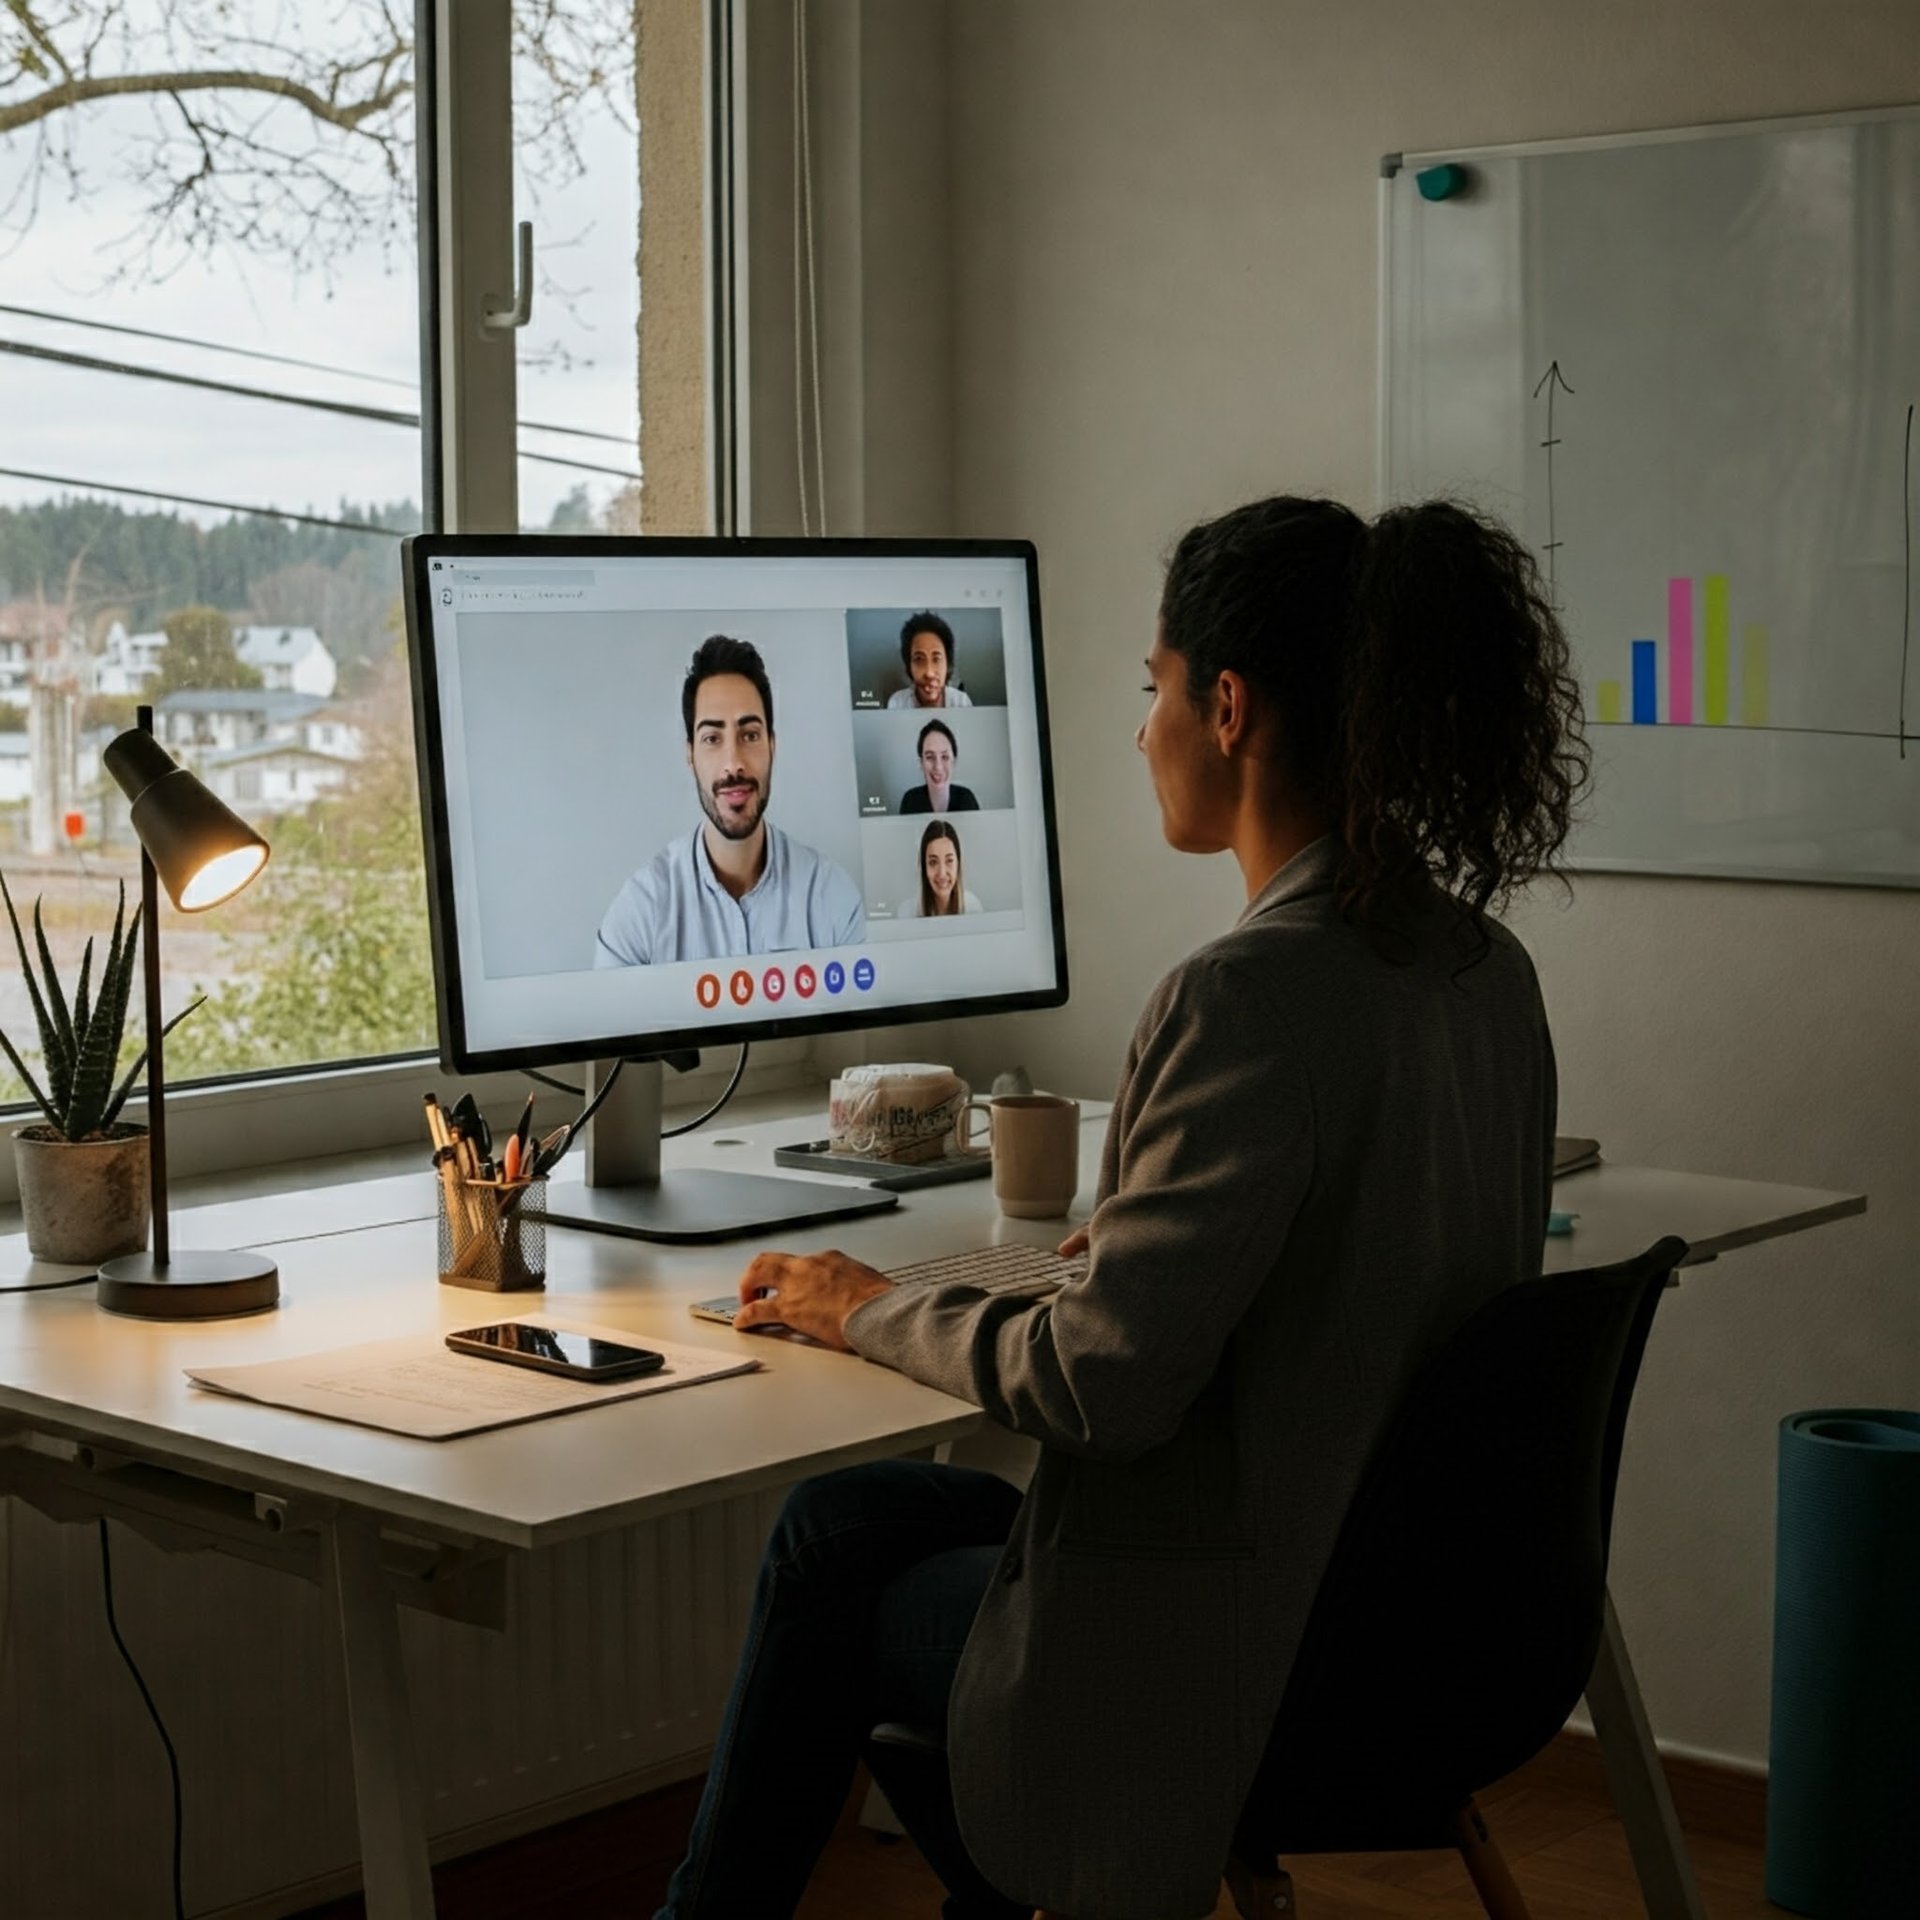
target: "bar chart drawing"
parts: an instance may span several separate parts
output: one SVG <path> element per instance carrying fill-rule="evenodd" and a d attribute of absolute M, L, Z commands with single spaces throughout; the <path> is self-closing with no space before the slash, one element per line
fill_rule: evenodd
<path fill-rule="evenodd" d="M 1659 702 L 1661 641 L 1649 637 L 1629 640 L 1631 710 L 1623 710 L 1623 682 L 1618 679 L 1597 679 L 1589 719 L 1598 725 L 1696 725 L 1770 731 L 1768 695 L 1768 628 L 1758 623 L 1743 624 L 1737 676 L 1732 657 L 1729 579 L 1721 573 L 1698 578 L 1679 576 L 1667 580 L 1666 704 Z M 1794 727 L 1784 730 L 1897 740 L 1903 736 L 1897 725 L 1887 732 L 1838 728 Z M 1696 595 L 1700 608 L 1698 662 L 1694 648 Z M 1695 703 L 1695 671 L 1699 672 L 1699 703 Z"/>

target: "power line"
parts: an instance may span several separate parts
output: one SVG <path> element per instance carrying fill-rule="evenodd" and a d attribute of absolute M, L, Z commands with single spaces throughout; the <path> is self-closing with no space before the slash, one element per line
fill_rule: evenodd
<path fill-rule="evenodd" d="M 173 504 L 188 504 L 244 515 L 278 519 L 307 525 L 399 539 L 405 537 L 407 531 L 347 520 L 333 519 L 297 511 L 244 504 L 26 470 L 0 467 L 0 478 L 11 478 L 93 492 L 115 493 Z"/>
<path fill-rule="evenodd" d="M 421 424 L 419 414 L 349 402 L 279 392 L 167 370 L 112 361 L 37 344 L 0 339 L 0 352 L 77 368 L 270 402 L 417 430 Z M 636 482 L 641 476 L 633 470 L 519 449 L 519 459 L 605 475 Z"/>
<path fill-rule="evenodd" d="M 330 374 L 417 392 L 419 383 L 410 380 L 224 342 L 202 340 L 170 332 L 129 326 L 31 307 L 0 302 L 0 313 L 134 338 L 149 339 L 199 350 Z M 602 431 L 522 419 L 515 424 L 527 429 L 621 445 L 628 445 L 631 437 Z"/>

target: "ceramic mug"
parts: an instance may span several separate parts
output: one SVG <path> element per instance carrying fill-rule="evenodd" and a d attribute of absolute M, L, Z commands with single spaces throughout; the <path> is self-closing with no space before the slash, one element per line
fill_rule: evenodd
<path fill-rule="evenodd" d="M 1012 1218 L 1056 1218 L 1066 1214 L 1079 1188 L 1080 1111 L 1077 1101 L 1046 1093 L 970 1099 L 958 1114 L 954 1130 L 955 1147 L 963 1153 L 991 1152 L 993 1187 L 1002 1213 Z M 988 1146 L 982 1147 L 974 1141 L 972 1117 L 977 1110 L 987 1114 Z"/>

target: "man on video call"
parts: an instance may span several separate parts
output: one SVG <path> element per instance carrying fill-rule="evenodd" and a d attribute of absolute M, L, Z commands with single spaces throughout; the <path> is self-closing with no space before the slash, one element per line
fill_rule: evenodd
<path fill-rule="evenodd" d="M 865 938 L 865 911 L 860 889 L 843 868 L 767 821 L 775 743 L 772 691 L 759 651 L 744 640 L 715 634 L 694 652 L 681 694 L 687 757 L 705 822 L 672 842 L 625 882 L 599 926 L 595 967 L 628 966 L 849 945 Z"/>

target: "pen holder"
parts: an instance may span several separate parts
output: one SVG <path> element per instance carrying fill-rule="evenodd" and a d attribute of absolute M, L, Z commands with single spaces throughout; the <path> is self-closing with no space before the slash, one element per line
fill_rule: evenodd
<path fill-rule="evenodd" d="M 495 1292 L 543 1289 L 546 1261 L 546 1180 L 486 1182 L 456 1179 L 438 1181 L 438 1264 L 441 1283 Z"/>

